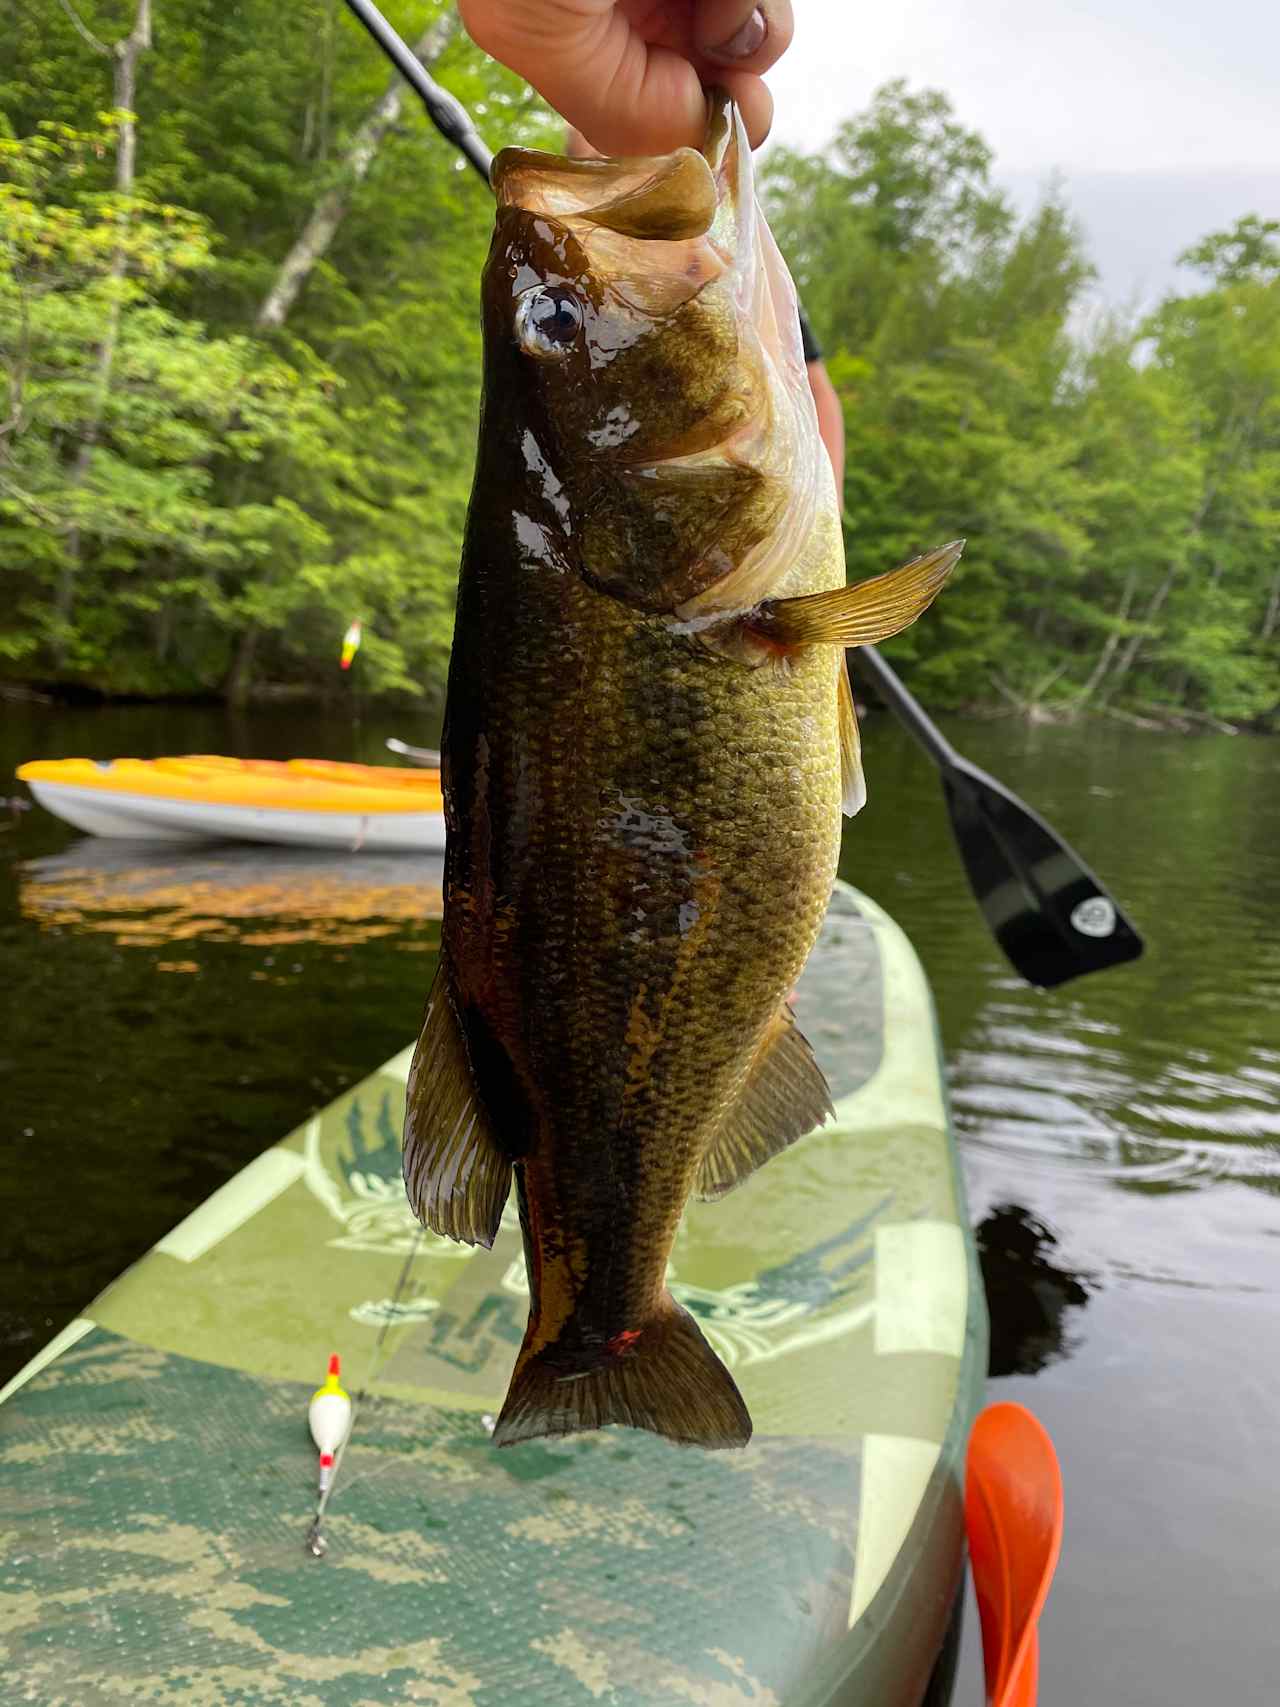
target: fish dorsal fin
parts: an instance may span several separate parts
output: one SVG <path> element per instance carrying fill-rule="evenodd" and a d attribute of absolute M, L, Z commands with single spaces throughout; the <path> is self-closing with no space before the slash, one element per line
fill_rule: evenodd
<path fill-rule="evenodd" d="M 447 961 L 441 957 L 407 1083 L 403 1170 L 407 1193 L 415 1214 L 432 1231 L 464 1243 L 492 1246 L 511 1185 L 511 1162 L 496 1145 L 487 1117 L 476 1096 L 470 1062 L 450 991 Z"/>
<path fill-rule="evenodd" d="M 759 1049 L 739 1097 L 724 1118 L 701 1165 L 695 1185 L 695 1195 L 705 1200 L 718 1198 L 743 1181 L 760 1166 L 834 1113 L 828 1086 L 806 1039 L 797 1027 L 786 1003 L 780 1006 Z"/>
<path fill-rule="evenodd" d="M 838 725 L 843 814 L 850 817 L 856 815 L 866 803 L 867 792 L 861 757 L 860 731 L 847 668 L 843 657 L 839 659 L 838 708 Z"/>

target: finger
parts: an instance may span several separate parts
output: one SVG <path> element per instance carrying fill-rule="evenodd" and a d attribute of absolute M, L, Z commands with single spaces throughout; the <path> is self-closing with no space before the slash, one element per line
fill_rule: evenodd
<path fill-rule="evenodd" d="M 539 89 L 587 143 L 587 151 L 610 155 L 659 155 L 683 146 L 701 149 L 707 138 L 707 87 L 722 87 L 738 105 L 752 149 L 760 147 L 770 132 L 774 109 L 772 95 L 760 77 L 748 72 L 707 67 L 704 85 L 686 59 L 666 49 L 649 47 L 643 67 L 616 77 L 609 86 L 543 82 Z M 569 152 L 578 152 L 576 140 Z"/>
<path fill-rule="evenodd" d="M 698 74 L 687 54 L 646 42 L 618 6 L 560 6 L 526 0 L 459 0 L 459 11 L 466 29 L 478 46 L 525 78 L 566 120 L 605 154 L 661 154 L 683 145 L 701 147 L 706 125 L 706 104 Z"/>
<path fill-rule="evenodd" d="M 613 66 L 612 76 L 602 75 L 605 62 L 602 55 L 595 63 L 594 73 L 584 78 L 580 62 L 560 68 L 543 65 L 538 87 L 551 104 L 603 153 L 613 155 L 663 154 L 681 146 L 702 147 L 707 125 L 706 95 L 696 69 L 682 53 L 630 37 Z"/>
<path fill-rule="evenodd" d="M 738 106 L 752 148 L 756 149 L 765 141 L 771 128 L 774 110 L 773 99 L 767 86 L 760 77 L 748 73 L 733 71 L 717 71 L 714 82 L 726 90 Z"/>
<path fill-rule="evenodd" d="M 458 0 L 463 23 L 478 46 L 526 78 L 561 115 L 605 154 L 662 154 L 680 146 L 702 147 L 707 120 L 704 85 L 723 85 L 739 103 L 751 144 L 758 147 L 770 130 L 773 103 L 754 68 L 773 63 L 791 39 L 793 24 L 790 0 L 703 0 L 695 16 L 699 29 L 710 38 L 729 30 L 729 42 L 758 12 L 765 25 L 765 38 L 745 57 L 715 57 L 698 51 L 686 24 L 665 43 L 649 41 L 630 23 L 623 6 L 556 4 L 551 0 Z M 748 48 L 759 30 L 745 38 Z"/>
<path fill-rule="evenodd" d="M 795 32 L 791 0 L 701 0 L 694 15 L 693 26 L 694 45 L 699 58 L 710 61 L 716 66 L 761 73 L 770 68 L 787 49 Z"/>
<path fill-rule="evenodd" d="M 564 150 L 567 157 L 573 159 L 588 159 L 596 157 L 598 152 L 590 141 L 577 128 L 570 124 L 566 128 Z"/>

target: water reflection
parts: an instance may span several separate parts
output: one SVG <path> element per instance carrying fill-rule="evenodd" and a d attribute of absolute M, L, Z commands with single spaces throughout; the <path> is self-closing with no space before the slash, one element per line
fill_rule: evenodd
<path fill-rule="evenodd" d="M 1221 1051 L 1185 1046 L 1176 1054 L 1089 1011 L 1087 1000 L 1029 999 L 1026 992 L 1000 993 L 986 1004 L 952 1058 L 955 1106 L 973 1154 L 1041 1173 L 1087 1167 L 1093 1176 L 1142 1195 L 1181 1191 L 1216 1178 L 1243 1180 L 1272 1191 L 1280 1177 L 1280 1055 L 1248 1039 L 1232 1038 L 1230 1060 Z"/>
<path fill-rule="evenodd" d="M 403 929 L 408 924 L 442 916 L 443 857 L 429 854 L 358 855 L 236 844 L 189 848 L 148 842 L 85 837 L 62 852 L 22 863 L 18 869 L 20 912 L 42 929 L 102 933 L 123 947 L 157 947 L 197 941 L 238 942 L 248 946 L 283 946 L 309 942 L 346 947 L 382 937 L 396 937 L 403 949 L 429 946 Z M 157 970 L 192 970 L 194 961 L 157 961 Z"/>
<path fill-rule="evenodd" d="M 1043 1707 L 1158 1701 L 1192 1707 L 1225 1692 L 1244 1702 L 1264 1699 L 1261 1655 L 1280 1590 L 1280 1500 L 1273 1471 L 1280 1323 L 1280 741 L 1139 735 L 1102 726 L 1030 729 L 1010 723 L 947 725 L 963 749 L 1039 809 L 1098 872 L 1146 933 L 1144 960 L 1044 995 L 1020 984 L 992 943 L 963 880 L 933 770 L 884 716 L 863 729 L 871 801 L 848 828 L 842 873 L 886 907 L 913 938 L 931 979 L 948 1056 L 965 1172 L 993 1303 L 993 1398 L 1019 1397 L 1049 1423 L 1067 1469 L 1068 1532 L 1041 1645 Z M 398 858 L 313 858 L 251 849 L 149 850 L 131 875 L 36 811 L 0 833 L 0 1057 L 14 1162 L 0 1182 L 0 1371 L 11 1370 L 105 1283 L 253 1155 L 414 1036 L 438 939 L 438 875 L 400 874 Z M 304 751 L 374 762 L 386 734 L 432 742 L 434 728 L 267 710 L 233 722 L 207 707 L 133 708 L 75 712 L 7 707 L 0 738 L 5 763 L 68 753 L 219 751 L 266 757 Z M 156 977 L 166 964 L 199 961 L 200 976 Z M 1206 1620 L 1206 1583 L 1229 1583 Z M 281 948 L 258 939 L 276 931 L 306 933 Z"/>
<path fill-rule="evenodd" d="M 1071 1314 L 1085 1307 L 1096 1284 L 1092 1276 L 1072 1272 L 1056 1261 L 1059 1241 L 1046 1224 L 1021 1205 L 1003 1204 L 991 1209 L 975 1230 L 979 1258 L 990 1310 L 990 1375 L 1033 1374 L 1069 1354 L 1079 1340 Z"/>

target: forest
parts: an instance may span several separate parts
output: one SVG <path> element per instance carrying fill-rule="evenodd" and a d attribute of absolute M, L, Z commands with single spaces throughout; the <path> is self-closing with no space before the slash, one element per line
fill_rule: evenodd
<path fill-rule="evenodd" d="M 335 0 L 0 0 L 0 693 L 248 698 L 337 692 L 339 640 L 352 618 L 362 619 L 361 692 L 439 703 L 479 403 L 478 277 L 493 213 L 486 193 Z M 1142 315 L 1087 311 L 1092 267 L 1069 206 L 1053 190 L 1024 218 L 996 184 L 991 150 L 940 92 L 893 82 L 812 155 L 772 147 L 763 158 L 762 196 L 841 395 L 848 445 L 843 498 L 849 577 L 856 580 L 959 534 L 970 542 L 952 589 L 887 651 L 929 705 L 1062 718 L 1098 713 L 1174 726 L 1280 727 L 1280 224 L 1249 210 L 1182 256 L 1189 284 Z M 437 79 L 464 102 L 490 143 L 558 147 L 559 123 L 529 90 L 475 49 L 439 0 L 387 0 L 385 12 Z"/>

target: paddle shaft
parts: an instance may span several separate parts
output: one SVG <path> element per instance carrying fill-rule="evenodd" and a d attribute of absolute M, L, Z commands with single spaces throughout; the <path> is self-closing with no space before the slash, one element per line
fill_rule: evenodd
<path fill-rule="evenodd" d="M 926 753 L 943 769 L 954 765 L 958 757 L 956 751 L 873 645 L 862 645 L 849 654 L 860 673 L 873 685 L 899 720 Z"/>

